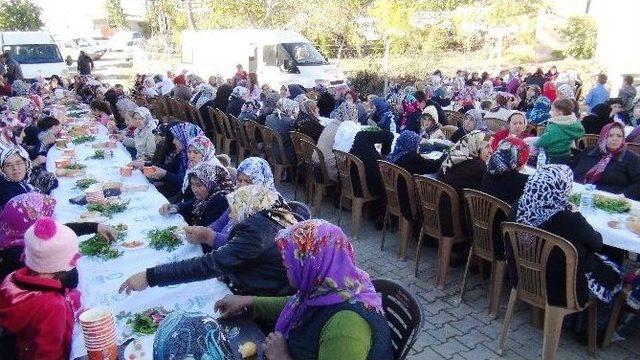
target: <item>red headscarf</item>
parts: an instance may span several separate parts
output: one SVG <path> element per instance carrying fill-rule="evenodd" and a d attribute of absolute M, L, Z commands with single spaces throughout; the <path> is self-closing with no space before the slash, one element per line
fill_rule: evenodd
<path fill-rule="evenodd" d="M 183 75 L 178 75 L 180 76 L 176 76 L 173 81 L 175 85 L 185 85 L 186 87 L 187 80 L 186 82 L 186 77 Z"/>
<path fill-rule="evenodd" d="M 604 126 L 599 136 L 598 142 L 598 146 L 601 156 L 600 160 L 585 174 L 585 183 L 595 184 L 599 181 L 608 164 L 620 154 L 625 149 L 626 145 L 624 134 L 624 125 L 618 122 L 613 122 Z M 619 128 L 622 132 L 622 143 L 617 149 L 611 150 L 607 148 L 607 139 L 612 128 Z"/>
<path fill-rule="evenodd" d="M 557 96 L 555 84 L 551 81 L 546 81 L 543 86 L 542 95 L 548 98 L 551 102 L 552 103 L 555 101 Z"/>

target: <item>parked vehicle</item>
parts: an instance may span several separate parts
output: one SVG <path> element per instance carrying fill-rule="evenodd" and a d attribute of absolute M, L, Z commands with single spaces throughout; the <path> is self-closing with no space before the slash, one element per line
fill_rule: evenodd
<path fill-rule="evenodd" d="M 276 89 L 282 85 L 296 83 L 308 88 L 320 84 L 330 87 L 346 83 L 346 75 L 334 64 L 329 63 L 305 37 L 295 31 L 277 30 L 213 30 L 209 31 L 183 31 L 182 36 L 182 63 L 185 68 L 200 75 L 205 78 L 213 73 L 219 73 L 226 78 L 233 77 L 237 65 L 241 63 L 246 71 L 256 73 L 261 84 L 268 84 Z"/>
<path fill-rule="evenodd" d="M 62 43 L 61 51 L 65 60 L 71 58 L 71 61 L 76 61 L 80 51 L 84 51 L 92 60 L 97 60 L 101 58 L 108 50 L 107 46 L 99 44 L 98 42 L 91 38 L 73 38 L 75 39 L 70 39 Z"/>
<path fill-rule="evenodd" d="M 119 31 L 110 39 L 109 44 L 109 50 L 114 51 L 125 51 L 130 48 L 131 44 L 135 44 L 137 40 L 138 41 L 143 40 L 143 36 L 140 32 L 132 31 Z"/>
<path fill-rule="evenodd" d="M 34 79 L 40 75 L 48 78 L 55 74 L 61 77 L 69 75 L 68 64 L 64 62 L 60 51 L 51 34 L 45 32 L 37 31 L 35 32 L 0 32 L 0 47 L 2 51 L 11 53 L 12 57 L 20 63 L 23 75 L 25 79 Z"/>

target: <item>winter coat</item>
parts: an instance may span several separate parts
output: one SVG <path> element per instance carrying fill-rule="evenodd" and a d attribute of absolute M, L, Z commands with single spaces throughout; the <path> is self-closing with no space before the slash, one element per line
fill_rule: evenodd
<path fill-rule="evenodd" d="M 544 149 L 548 157 L 562 157 L 567 156 L 571 153 L 571 149 L 573 142 L 581 137 L 585 134 L 584 128 L 574 115 L 570 115 L 566 116 L 560 116 L 549 119 L 545 132 L 541 135 L 535 144 L 535 146 Z"/>

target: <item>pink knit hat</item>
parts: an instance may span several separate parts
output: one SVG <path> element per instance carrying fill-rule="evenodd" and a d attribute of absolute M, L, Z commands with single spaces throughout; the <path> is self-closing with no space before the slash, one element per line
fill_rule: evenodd
<path fill-rule="evenodd" d="M 80 255 L 78 245 L 77 236 L 71 229 L 49 217 L 43 217 L 35 222 L 25 233 L 25 264 L 32 270 L 39 273 L 53 273 L 72 270 L 76 265 L 76 262 Z"/>

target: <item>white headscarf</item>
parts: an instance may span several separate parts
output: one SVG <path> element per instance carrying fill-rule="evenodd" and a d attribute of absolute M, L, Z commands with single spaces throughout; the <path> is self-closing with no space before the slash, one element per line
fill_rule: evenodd
<path fill-rule="evenodd" d="M 352 121 L 343 121 L 339 126 L 336 133 L 334 142 L 333 149 L 338 150 L 345 152 L 349 152 L 351 149 L 355 140 L 356 135 L 361 129 L 360 125 Z"/>

